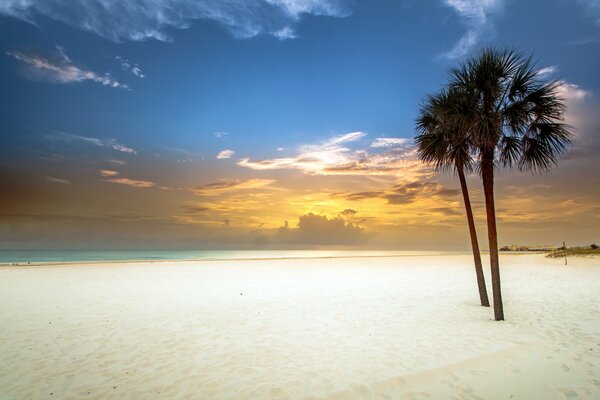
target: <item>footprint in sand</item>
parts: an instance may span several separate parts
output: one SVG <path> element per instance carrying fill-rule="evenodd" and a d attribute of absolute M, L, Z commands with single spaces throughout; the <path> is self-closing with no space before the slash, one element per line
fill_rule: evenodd
<path fill-rule="evenodd" d="M 566 389 L 561 388 L 557 389 L 558 393 L 562 395 L 564 399 L 570 399 L 579 398 L 579 396 L 577 392 L 575 390 L 571 389 Z"/>
<path fill-rule="evenodd" d="M 565 364 L 561 364 L 560 367 L 564 372 L 570 372 L 570 368 Z"/>
<path fill-rule="evenodd" d="M 600 387 L 600 381 L 595 379 L 589 379 L 588 382 L 589 382 L 593 385 L 597 387 Z"/>

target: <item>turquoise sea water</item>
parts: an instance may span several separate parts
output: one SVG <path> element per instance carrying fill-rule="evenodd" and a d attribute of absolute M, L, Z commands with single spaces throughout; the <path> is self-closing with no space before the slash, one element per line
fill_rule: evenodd
<path fill-rule="evenodd" d="M 55 263 L 128 261 L 154 261 L 177 260 L 207 260 L 250 259 L 304 258 L 337 257 L 401 256 L 406 255 L 425 255 L 448 254 L 439 252 L 417 251 L 330 250 L 271 250 L 237 251 L 231 250 L 219 251 L 197 250 L 117 250 L 113 251 L 105 250 L 0 250 L 0 264 Z"/>

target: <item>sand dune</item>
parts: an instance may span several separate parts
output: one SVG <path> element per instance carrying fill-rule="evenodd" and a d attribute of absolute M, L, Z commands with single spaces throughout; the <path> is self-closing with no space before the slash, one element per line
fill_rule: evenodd
<path fill-rule="evenodd" d="M 143 399 L 152 398 L 185 399 L 544 399 L 600 398 L 600 259 L 572 259 L 568 267 L 539 255 L 507 255 L 502 258 L 506 322 L 491 321 L 492 311 L 479 306 L 470 256 L 294 260 L 258 260 L 0 268 L 0 399 Z"/>

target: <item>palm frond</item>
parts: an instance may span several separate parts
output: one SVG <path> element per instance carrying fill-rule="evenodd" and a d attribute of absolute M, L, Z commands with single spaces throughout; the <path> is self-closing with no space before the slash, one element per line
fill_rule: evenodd
<path fill-rule="evenodd" d="M 493 157 L 498 164 L 507 167 L 517 166 L 522 170 L 529 170 L 533 172 L 545 171 L 555 165 L 559 156 L 565 153 L 571 138 L 571 128 L 561 123 L 566 106 L 558 94 L 559 82 L 543 82 L 531 56 L 525 58 L 520 52 L 506 49 L 489 48 L 483 50 L 478 54 L 451 71 L 448 90 L 460 93 L 466 100 L 455 101 L 453 105 L 446 113 L 446 118 L 461 127 L 462 132 L 468 132 L 471 158 Z"/>

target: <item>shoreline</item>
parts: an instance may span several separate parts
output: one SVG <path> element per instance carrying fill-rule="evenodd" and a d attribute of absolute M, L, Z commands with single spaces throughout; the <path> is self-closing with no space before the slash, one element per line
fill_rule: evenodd
<path fill-rule="evenodd" d="M 428 253 L 414 254 L 392 254 L 370 255 L 363 254 L 351 255 L 311 256 L 286 256 L 264 257 L 243 257 L 221 258 L 216 257 L 204 258 L 176 259 L 133 259 L 97 260 L 32 262 L 16 262 L 0 263 L 0 269 L 4 268 L 35 267 L 60 266 L 79 266 L 120 264 L 175 263 L 181 264 L 186 263 L 230 261 L 236 262 L 243 261 L 265 261 L 298 260 L 350 259 L 387 258 L 422 257 L 435 257 L 458 256 L 470 255 L 470 252 L 449 252 L 447 253 L 438 253 L 432 254 Z M 514 252 L 503 252 L 499 255 L 527 255 L 546 254 L 546 252 L 536 251 L 516 251 Z M 483 250 L 480 254 L 489 254 L 489 251 Z"/>

